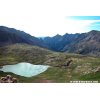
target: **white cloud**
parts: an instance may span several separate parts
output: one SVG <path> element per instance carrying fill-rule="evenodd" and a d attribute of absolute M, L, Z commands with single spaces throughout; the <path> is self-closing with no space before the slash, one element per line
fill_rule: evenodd
<path fill-rule="evenodd" d="M 92 22 L 86 21 L 82 21 L 78 22 L 69 20 L 65 17 L 68 15 L 71 15 L 84 14 L 84 9 L 86 14 L 87 12 L 88 14 L 88 8 L 87 10 L 88 5 L 85 4 L 85 2 L 80 0 L 0 0 L 0 25 L 8 26 L 9 27 L 13 27 L 27 32 L 35 36 L 39 36 L 54 35 L 58 33 L 60 34 L 64 34 L 66 32 L 70 32 L 81 31 L 85 29 L 83 27 L 90 24 Z M 92 3 L 94 1 L 91 1 L 91 7 L 93 8 L 92 13 L 91 11 L 90 14 L 93 14 L 94 9 Z M 82 8 L 80 13 L 79 8 Z M 85 5 L 85 7 L 84 8 L 84 3 Z M 86 1 L 87 3 L 89 2 L 87 1 Z M 99 4 L 98 1 L 97 4 Z M 79 4 L 82 3 L 82 5 Z"/>
<path fill-rule="evenodd" d="M 72 19 L 68 19 L 68 20 L 66 19 L 67 20 L 65 26 L 68 27 L 68 29 L 66 29 L 66 31 L 70 32 L 70 33 L 75 33 L 78 32 L 79 33 L 90 31 L 89 29 L 92 29 L 88 27 L 91 26 L 91 24 L 96 22 L 100 22 L 100 20 L 72 20 Z M 88 28 L 89 28 L 89 29 Z"/>

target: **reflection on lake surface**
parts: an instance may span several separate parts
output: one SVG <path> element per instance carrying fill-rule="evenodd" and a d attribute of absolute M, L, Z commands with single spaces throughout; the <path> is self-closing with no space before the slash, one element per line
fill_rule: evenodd
<path fill-rule="evenodd" d="M 18 75 L 26 77 L 31 77 L 39 74 L 42 73 L 47 70 L 49 66 L 43 65 L 34 65 L 29 63 L 23 62 L 24 63 L 19 63 L 15 65 L 7 65 L 3 66 L 0 70 L 4 72 L 11 72 Z"/>

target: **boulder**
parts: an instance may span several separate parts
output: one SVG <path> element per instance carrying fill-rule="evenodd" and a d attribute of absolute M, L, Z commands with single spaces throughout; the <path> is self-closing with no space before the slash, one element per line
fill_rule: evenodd
<path fill-rule="evenodd" d="M 8 76 L 2 77 L 0 79 L 0 83 L 17 83 L 18 81 L 18 79 L 11 76 L 12 75 L 6 75 Z"/>

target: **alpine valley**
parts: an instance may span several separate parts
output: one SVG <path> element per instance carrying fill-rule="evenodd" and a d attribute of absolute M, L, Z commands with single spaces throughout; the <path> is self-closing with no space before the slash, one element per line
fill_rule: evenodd
<path fill-rule="evenodd" d="M 67 33 L 63 35 L 61 35 L 57 34 L 57 35 L 53 37 L 49 37 L 39 38 L 32 36 L 29 34 L 19 30 L 17 30 L 13 28 L 9 28 L 4 26 L 0 26 L 0 66 L 2 69 L 2 66 L 7 65 L 11 65 L 16 64 L 22 62 L 26 62 L 37 65 L 46 65 L 50 66 L 46 71 L 38 75 L 26 78 L 26 77 L 14 74 L 10 72 L 6 72 L 0 71 L 0 77 L 4 77 L 9 74 L 18 79 L 18 82 L 23 83 L 27 82 L 32 83 L 40 82 L 41 83 L 64 83 L 74 81 L 95 81 L 100 82 L 100 31 L 95 30 L 91 30 L 90 32 L 85 33 L 81 33 L 71 34 Z"/>

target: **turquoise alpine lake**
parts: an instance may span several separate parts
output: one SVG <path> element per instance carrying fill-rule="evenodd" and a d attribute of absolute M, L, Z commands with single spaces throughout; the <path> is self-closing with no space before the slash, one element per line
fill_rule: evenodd
<path fill-rule="evenodd" d="M 29 63 L 23 62 L 21 63 L 20 63 L 13 65 L 6 65 L 1 68 L 0 67 L 0 71 L 7 72 L 11 72 L 17 75 L 23 76 L 26 77 L 30 77 L 35 76 L 41 73 L 42 73 L 47 70 L 50 66 L 44 65 L 34 65 Z"/>

